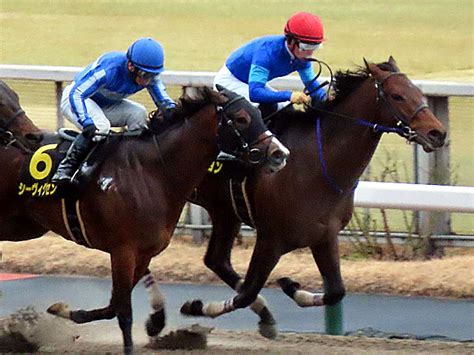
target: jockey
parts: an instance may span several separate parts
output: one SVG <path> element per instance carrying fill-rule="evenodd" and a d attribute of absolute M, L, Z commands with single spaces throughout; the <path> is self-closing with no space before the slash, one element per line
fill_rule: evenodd
<path fill-rule="evenodd" d="M 111 126 L 120 127 L 127 126 L 128 131 L 139 131 L 146 127 L 147 112 L 144 106 L 125 98 L 146 88 L 158 108 L 160 108 L 166 119 L 170 116 L 176 105 L 167 93 L 164 85 L 159 75 L 164 69 L 164 52 L 160 43 L 151 38 L 143 38 L 134 42 L 128 49 L 127 53 L 115 51 L 104 54 L 77 74 L 74 81 L 63 90 L 60 108 L 62 114 L 69 120 L 82 130 L 71 146 L 52 179 L 53 183 L 70 182 L 77 168 L 87 155 L 94 143 L 104 138 L 109 133 Z"/>
<path fill-rule="evenodd" d="M 326 99 L 326 91 L 321 88 L 315 91 L 319 84 L 315 77 L 311 62 L 306 59 L 311 57 L 315 51 L 320 47 L 324 39 L 324 31 L 320 18 L 307 12 L 299 12 L 290 17 L 284 29 L 284 35 L 272 35 L 257 38 L 245 44 L 233 52 L 228 58 L 225 64 L 217 74 L 214 80 L 214 86 L 218 84 L 243 96 L 252 103 L 260 108 L 264 117 L 271 113 L 283 108 L 290 102 L 296 104 L 309 104 L 311 100 L 322 101 Z M 275 78 L 284 76 L 297 71 L 310 96 L 300 91 L 277 91 L 269 86 L 267 82 Z"/>

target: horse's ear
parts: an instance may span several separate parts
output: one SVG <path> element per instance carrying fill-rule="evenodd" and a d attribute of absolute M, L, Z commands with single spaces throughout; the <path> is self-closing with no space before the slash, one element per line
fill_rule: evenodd
<path fill-rule="evenodd" d="M 388 58 L 388 63 L 393 67 L 396 72 L 400 72 L 400 69 L 399 69 L 397 64 L 394 58 L 390 54 L 389 60 Z"/>
<path fill-rule="evenodd" d="M 226 90 L 225 87 L 221 86 L 223 85 L 217 84 L 216 83 L 216 87 L 219 92 Z"/>
<path fill-rule="evenodd" d="M 364 63 L 367 69 L 369 70 L 369 64 L 364 56 L 363 61 L 364 59 Z"/>
<path fill-rule="evenodd" d="M 364 57 L 364 62 L 366 66 L 368 73 L 374 77 L 375 79 L 380 80 L 384 75 L 384 71 L 377 66 L 376 64 L 367 62 L 365 58 Z"/>

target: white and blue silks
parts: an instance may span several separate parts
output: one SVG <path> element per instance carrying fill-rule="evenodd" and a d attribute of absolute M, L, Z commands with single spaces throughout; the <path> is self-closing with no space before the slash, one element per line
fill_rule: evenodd
<path fill-rule="evenodd" d="M 92 124 L 97 127 L 100 133 L 107 134 L 111 126 L 127 126 L 129 130 L 141 129 L 146 126 L 147 113 L 144 105 L 125 99 L 146 87 L 136 84 L 127 67 L 128 60 L 124 52 L 109 52 L 100 57 L 77 74 L 74 81 L 64 89 L 61 102 L 61 112 L 80 129 Z M 174 105 L 174 101 L 168 95 L 160 77 L 156 76 L 146 88 L 156 105 Z"/>
<path fill-rule="evenodd" d="M 299 75 L 306 89 L 310 93 L 313 100 L 320 101 L 326 99 L 326 91 L 321 88 L 314 90 L 319 86 L 319 82 L 315 80 L 315 74 L 311 62 L 293 57 L 286 44 L 286 38 L 282 35 L 276 35 L 257 38 L 245 44 L 232 53 L 214 79 L 214 85 L 219 84 L 245 97 L 254 104 L 269 103 L 279 103 L 279 108 L 287 104 L 291 96 L 291 91 L 276 91 L 267 84 L 272 79 L 285 76 L 296 71 Z"/>

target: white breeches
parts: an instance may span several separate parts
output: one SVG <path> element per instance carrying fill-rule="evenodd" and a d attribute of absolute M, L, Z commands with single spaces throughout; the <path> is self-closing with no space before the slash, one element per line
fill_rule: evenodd
<path fill-rule="evenodd" d="M 219 70 L 219 71 L 216 75 L 213 82 L 214 89 L 216 89 L 216 83 L 224 87 L 229 90 L 234 92 L 244 97 L 253 105 L 257 107 L 259 106 L 259 103 L 252 102 L 249 97 L 249 85 L 241 81 L 233 75 L 225 65 Z M 284 102 L 278 102 L 278 109 L 279 110 L 286 106 L 291 102 L 286 101 Z M 270 90 L 277 91 L 266 83 L 265 87 Z"/>
<path fill-rule="evenodd" d="M 84 101 L 88 112 L 99 132 L 100 133 L 105 134 L 109 133 L 111 127 L 122 127 L 127 126 L 128 130 L 131 131 L 146 128 L 147 111 L 143 105 L 126 99 L 120 101 L 116 104 L 109 106 L 101 107 L 95 102 L 89 98 Z M 61 100 L 60 108 L 61 114 L 76 126 L 82 130 L 82 126 L 78 121 L 78 117 L 72 113 L 71 107 L 69 99 L 69 94 L 74 84 L 72 83 L 64 89 Z"/>

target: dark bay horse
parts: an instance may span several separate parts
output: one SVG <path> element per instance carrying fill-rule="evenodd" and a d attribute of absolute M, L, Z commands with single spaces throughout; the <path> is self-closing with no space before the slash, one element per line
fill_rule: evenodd
<path fill-rule="evenodd" d="M 291 152 L 287 167 L 275 175 L 263 175 L 257 172 L 247 177 L 245 191 L 251 209 L 250 213 L 257 232 L 256 243 L 244 281 L 233 269 L 230 258 L 233 242 L 240 229 L 242 220 L 238 217 L 234 209 L 235 202 L 229 194 L 229 182 L 210 175 L 198 186 L 195 202 L 206 208 L 212 220 L 213 228 L 204 262 L 212 270 L 227 284 L 239 293 L 227 301 L 203 303 L 199 300 L 188 301 L 181 310 L 185 315 L 214 317 L 251 305 L 252 310 L 261 317 L 260 325 L 269 329 L 260 330 L 263 336 L 272 337 L 276 336 L 276 329 L 272 328 L 273 318 L 264 300 L 259 294 L 267 279 L 282 255 L 298 248 L 309 247 L 322 277 L 324 285 L 324 293 L 315 293 L 302 290 L 298 282 L 283 277 L 279 282 L 284 291 L 301 307 L 335 305 L 345 296 L 345 290 L 340 270 L 337 236 L 350 220 L 353 212 L 354 192 L 358 180 L 370 161 L 384 132 L 395 132 L 410 141 L 421 145 L 427 153 L 445 144 L 446 129 L 429 109 L 422 93 L 398 68 L 394 59 L 390 57 L 388 62 L 377 64 L 365 62 L 365 67 L 353 72 L 338 72 L 335 79 L 335 99 L 322 107 L 313 109 L 308 108 L 305 112 L 290 110 L 281 111 L 274 122 L 282 127 L 274 131 Z"/>
<path fill-rule="evenodd" d="M 182 97 L 173 125 L 162 133 L 147 131 L 140 137 L 123 137 L 111 140 L 98 148 L 98 153 L 106 157 L 83 190 L 75 205 L 83 234 L 85 246 L 109 253 L 111 258 L 113 291 L 109 305 L 100 309 L 70 311 L 67 305 L 60 303 L 51 306 L 48 311 L 59 316 L 81 323 L 117 317 L 123 336 L 125 353 L 131 353 L 133 348 L 131 331 L 132 323 L 131 292 L 138 281 L 144 276 L 147 289 L 150 293 L 154 312 L 147 323 L 149 333 L 158 334 L 165 325 L 164 301 L 148 269 L 151 258 L 162 252 L 168 245 L 186 199 L 205 176 L 210 164 L 215 158 L 220 148 L 239 152 L 242 159 L 251 159 L 255 154 L 255 150 L 262 150 L 266 156 L 261 171 L 276 172 L 285 165 L 288 151 L 267 129 L 263 122 L 260 112 L 244 99 L 231 92 L 226 91 L 219 93 L 206 88 L 197 91 L 197 98 Z M 45 230 L 51 230 L 68 239 L 75 240 L 65 221 L 64 199 L 50 197 L 42 199 L 27 199 L 21 203 L 23 213 L 16 222 L 21 223 L 21 217 L 39 224 Z M 238 146 L 228 147 L 226 142 L 220 140 L 219 136 L 233 136 L 239 137 L 231 143 Z M 10 165 L 10 170 L 20 165 Z"/>
<path fill-rule="evenodd" d="M 23 161 L 26 156 L 38 147 L 43 135 L 42 131 L 34 125 L 21 106 L 17 93 L 10 88 L 4 81 L 0 80 L 0 165 L 4 171 L 8 168 L 9 174 L 2 174 L 2 180 L 0 190 L 0 241 L 8 240 L 13 241 L 27 240 L 43 235 L 47 230 L 42 227 L 35 222 L 25 217 L 21 207 L 17 202 L 17 187 L 20 168 Z"/>

